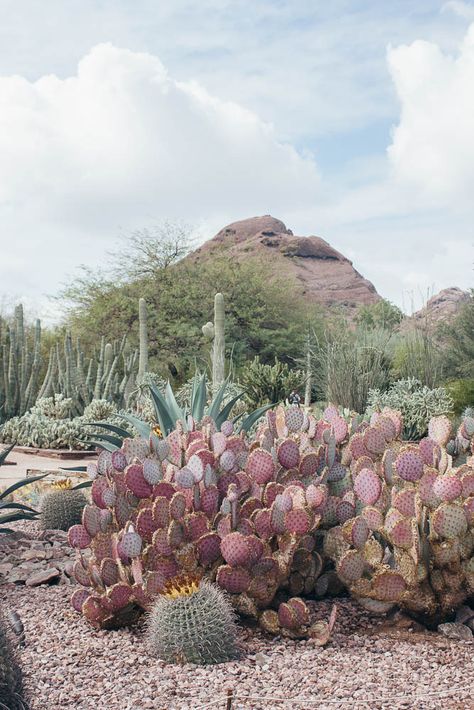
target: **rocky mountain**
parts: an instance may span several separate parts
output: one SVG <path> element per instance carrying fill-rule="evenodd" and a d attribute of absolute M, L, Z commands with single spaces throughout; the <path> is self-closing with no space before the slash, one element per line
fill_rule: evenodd
<path fill-rule="evenodd" d="M 463 304 L 469 300 L 469 293 L 457 287 L 451 287 L 443 290 L 431 297 L 423 308 L 413 314 L 412 318 L 419 323 L 425 323 L 435 326 L 442 322 L 446 322 L 455 317 Z"/>
<path fill-rule="evenodd" d="M 269 215 L 265 215 L 235 222 L 224 227 L 216 235 L 187 257 L 196 261 L 206 260 L 226 253 L 231 259 L 242 260 L 257 258 L 271 264 L 276 274 L 286 274 L 293 275 L 303 294 L 312 302 L 333 305 L 343 306 L 349 313 L 361 305 L 373 303 L 381 299 L 372 283 L 363 277 L 353 266 L 351 261 L 332 247 L 323 238 L 316 236 L 297 236 L 281 221 Z"/>

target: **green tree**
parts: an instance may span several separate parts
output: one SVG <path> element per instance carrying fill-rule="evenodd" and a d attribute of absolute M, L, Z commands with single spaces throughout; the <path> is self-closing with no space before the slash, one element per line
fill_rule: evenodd
<path fill-rule="evenodd" d="M 385 299 L 372 304 L 362 306 L 358 311 L 356 318 L 357 324 L 368 329 L 374 329 L 381 328 L 387 330 L 393 330 L 400 324 L 404 317 L 403 312 L 393 303 Z"/>
<path fill-rule="evenodd" d="M 474 290 L 472 290 L 468 301 L 462 305 L 458 314 L 451 323 L 440 328 L 440 334 L 444 345 L 444 359 L 446 375 L 450 378 L 474 378 Z"/>

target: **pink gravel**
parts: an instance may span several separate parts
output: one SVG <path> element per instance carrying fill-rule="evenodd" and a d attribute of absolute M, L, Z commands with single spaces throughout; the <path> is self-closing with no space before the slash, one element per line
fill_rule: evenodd
<path fill-rule="evenodd" d="M 339 614 L 332 640 L 326 648 L 316 648 L 309 642 L 272 639 L 253 629 L 242 627 L 243 657 L 238 661 L 211 667 L 165 665 L 147 654 L 142 628 L 116 631 L 95 631 L 69 606 L 70 586 L 28 588 L 9 584 L 2 587 L 2 602 L 20 613 L 25 627 L 27 646 L 19 651 L 31 710 L 58 710 L 66 708 L 77 710 L 197 710 L 207 708 L 225 709 L 227 688 L 234 691 L 232 710 L 270 708 L 323 709 L 348 708 L 425 708 L 473 708 L 474 643 L 464 641 L 454 641 L 433 633 L 416 631 L 389 625 L 383 620 L 371 617 L 348 599 L 338 600 Z M 327 617 L 331 603 L 317 602 L 317 616 Z"/>

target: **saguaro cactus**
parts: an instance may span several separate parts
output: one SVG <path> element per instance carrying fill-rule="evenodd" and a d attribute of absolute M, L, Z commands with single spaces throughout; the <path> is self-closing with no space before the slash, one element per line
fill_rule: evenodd
<path fill-rule="evenodd" d="M 224 298 L 221 293 L 216 293 L 214 303 L 214 323 L 210 322 L 206 323 L 202 328 L 202 332 L 208 339 L 213 340 L 212 353 L 212 382 L 214 390 L 225 380 L 225 317 Z"/>
<path fill-rule="evenodd" d="M 138 375 L 142 376 L 148 371 L 148 341 L 147 318 L 146 302 L 144 298 L 140 298 L 139 301 L 139 366 Z"/>

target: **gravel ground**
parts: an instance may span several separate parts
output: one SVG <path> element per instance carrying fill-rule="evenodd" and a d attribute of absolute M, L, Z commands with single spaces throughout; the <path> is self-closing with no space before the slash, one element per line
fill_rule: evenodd
<path fill-rule="evenodd" d="M 93 630 L 69 605 L 70 588 L 62 586 L 30 588 L 8 584 L 0 588 L 6 604 L 20 613 L 25 626 L 27 645 L 19 652 L 26 679 L 26 687 L 32 710 L 57 710 L 67 708 L 78 710 L 197 710 L 201 708 L 226 708 L 226 689 L 234 691 L 233 709 L 290 708 L 301 709 L 370 708 L 390 709 L 399 708 L 474 708 L 474 643 L 451 640 L 436 634 L 411 630 L 403 622 L 394 626 L 369 616 L 348 600 L 338 600 L 339 614 L 332 640 L 326 648 L 316 648 L 310 643 L 267 638 L 254 629 L 242 628 L 243 658 L 239 661 L 206 668 L 188 665 L 184 667 L 166 665 L 148 656 L 145 649 L 142 629 L 101 632 Z M 320 601 L 315 607 L 318 616 L 326 617 L 331 604 Z"/>

